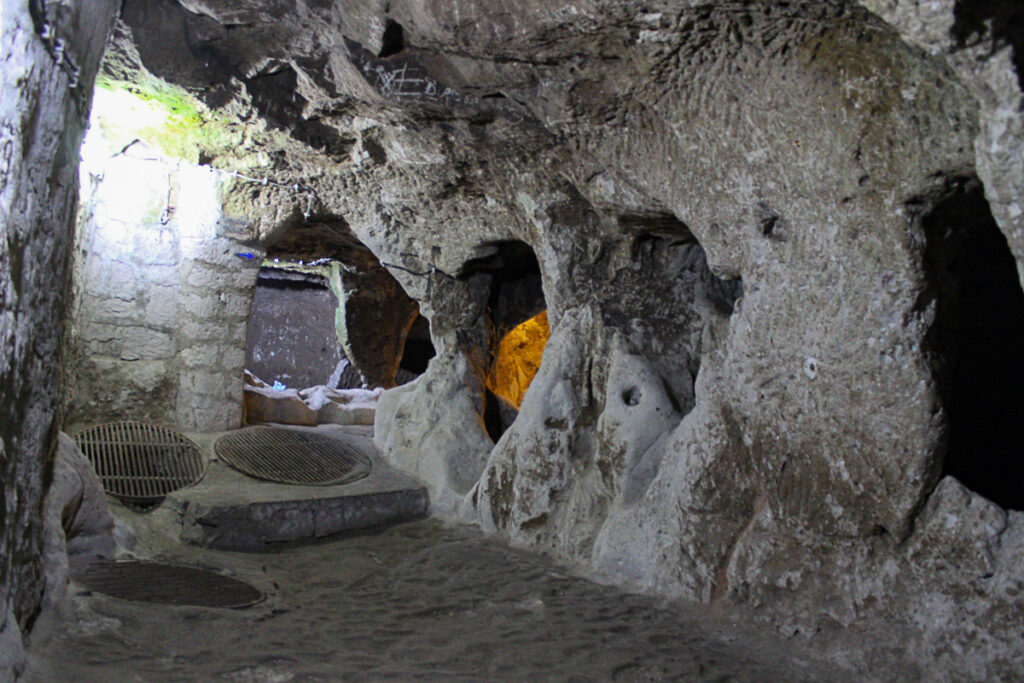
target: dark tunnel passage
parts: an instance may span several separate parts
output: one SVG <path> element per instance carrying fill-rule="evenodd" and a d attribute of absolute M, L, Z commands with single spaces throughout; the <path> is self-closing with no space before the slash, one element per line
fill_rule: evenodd
<path fill-rule="evenodd" d="M 946 402 L 949 418 L 949 437 L 944 472 L 979 494 L 1007 509 L 1024 510 L 1024 458 L 1021 454 L 1021 428 L 1024 424 L 1024 400 L 1020 394 L 1024 385 L 1024 292 L 1021 288 L 1016 262 L 990 211 L 980 186 L 976 183 L 939 205 L 925 218 L 924 227 L 930 240 L 939 235 L 945 244 L 944 267 L 946 283 L 939 314 L 947 357 L 951 362 L 946 371 Z"/>
<path fill-rule="evenodd" d="M 425 372 L 431 359 L 435 356 L 436 352 L 431 340 L 429 321 L 422 315 L 417 315 L 405 339 L 405 344 L 399 367 L 400 371 L 406 371 L 399 380 L 400 384 L 408 378 L 419 375 Z"/>

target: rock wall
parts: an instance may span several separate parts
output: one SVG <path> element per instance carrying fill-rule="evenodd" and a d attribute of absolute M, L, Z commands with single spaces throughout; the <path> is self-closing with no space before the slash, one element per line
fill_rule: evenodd
<path fill-rule="evenodd" d="M 22 635 L 37 611 L 41 595 L 42 497 L 48 481 L 59 421 L 59 353 L 78 187 L 77 172 L 78 152 L 89 111 L 92 84 L 118 3 L 113 0 L 67 1 L 35 3 L 6 2 L 0 8 L 0 64 L 4 85 L 0 98 L 0 348 L 0 487 L 0 680 L 9 680 L 23 668 Z"/>
<path fill-rule="evenodd" d="M 89 173 L 77 243 L 72 337 L 71 396 L 69 423 L 90 424 L 131 419 L 195 430 L 224 430 L 241 425 L 242 389 L 247 324 L 262 250 L 239 240 L 232 222 L 222 215 L 218 175 L 208 169 L 163 157 L 153 149 L 137 144 L 118 156 L 88 155 L 82 166 Z M 89 136 L 101 134 L 95 125 Z"/>
<path fill-rule="evenodd" d="M 168 0 L 157 5 L 185 34 L 167 37 L 141 18 L 130 26 L 150 71 L 173 82 L 193 82 L 202 62 L 212 105 L 258 118 L 279 133 L 268 152 L 268 170 L 315 188 L 315 202 L 254 184 L 237 190 L 232 205 L 256 207 L 252 235 L 261 240 L 314 220 L 345 225 L 391 272 L 429 320 L 436 355 L 423 377 L 386 393 L 379 401 L 375 437 L 389 460 L 426 481 L 437 513 L 476 523 L 615 582 L 736 611 L 794 637 L 807 638 L 836 661 L 880 677 L 1019 678 L 1024 512 L 1004 510 L 945 475 L 951 364 L 948 303 L 958 285 L 943 265 L 971 222 L 943 209 L 984 193 L 992 216 L 1021 262 L 1019 16 L 1010 3 L 938 2 L 583 2 L 565 6 L 518 0 L 297 3 L 293 13 L 256 1 Z M 534 253 L 552 334 L 515 422 L 494 442 L 485 428 L 486 377 L 511 270 L 505 247 L 520 242 Z"/>
<path fill-rule="evenodd" d="M 407 296 L 397 281 L 371 253 L 364 249 L 344 254 L 331 268 L 331 286 L 341 303 L 338 309 L 336 327 L 346 356 L 362 377 L 362 383 L 369 387 L 393 387 L 398 382 L 396 378 L 408 334 L 416 318 L 418 312 L 417 303 Z"/>

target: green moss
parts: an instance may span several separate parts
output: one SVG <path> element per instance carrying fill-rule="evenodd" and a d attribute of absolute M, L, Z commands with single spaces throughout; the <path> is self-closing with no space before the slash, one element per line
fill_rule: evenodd
<path fill-rule="evenodd" d="M 94 107 L 94 119 L 115 152 L 137 138 L 168 156 L 196 164 L 202 156 L 211 158 L 224 155 L 231 155 L 243 141 L 244 134 L 242 125 L 219 116 L 182 88 L 155 79 L 143 84 L 117 81 L 101 75 L 98 79 Z"/>

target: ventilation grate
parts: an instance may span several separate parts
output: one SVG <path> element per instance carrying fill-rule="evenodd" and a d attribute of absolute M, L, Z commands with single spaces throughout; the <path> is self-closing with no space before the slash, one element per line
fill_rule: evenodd
<path fill-rule="evenodd" d="M 261 602 L 265 599 L 264 593 L 248 583 L 205 569 L 147 561 L 120 561 L 98 560 L 76 568 L 73 572 L 73 578 L 89 590 L 126 600 L 163 604 L 226 608 L 245 608 Z"/>
<path fill-rule="evenodd" d="M 130 503 L 149 504 L 159 501 L 170 492 L 195 484 L 202 478 L 204 471 L 203 460 L 197 445 L 186 437 L 172 430 L 143 423 L 129 421 L 106 424 L 90 428 L 74 436 L 74 440 L 93 466 L 107 492 Z"/>
<path fill-rule="evenodd" d="M 218 439 L 215 445 L 216 454 L 229 466 L 254 478 L 283 483 L 303 485 L 328 485 L 348 483 L 366 477 L 372 468 L 369 458 L 354 446 L 341 440 L 307 432 L 271 427 L 252 427 L 233 432 Z"/>

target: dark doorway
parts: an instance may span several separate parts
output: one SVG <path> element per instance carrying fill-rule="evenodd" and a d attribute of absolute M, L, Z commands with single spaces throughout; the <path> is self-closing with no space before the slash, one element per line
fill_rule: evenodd
<path fill-rule="evenodd" d="M 1024 293 L 1021 288 L 1016 263 L 977 183 L 973 183 L 932 210 L 923 220 L 932 253 L 936 238 L 945 245 L 944 268 L 947 281 L 939 284 L 940 295 L 948 299 L 940 304 L 940 324 L 952 362 L 947 370 L 946 403 L 949 415 L 949 440 L 944 472 L 955 477 L 967 487 L 1007 509 L 1024 509 L 1024 457 L 1021 440 L 1024 411 Z"/>
<path fill-rule="evenodd" d="M 398 384 L 403 384 L 426 372 L 430 359 L 435 356 L 436 352 L 431 340 L 429 322 L 424 316 L 418 315 L 414 321 L 406 337 L 403 354 L 399 366 Z"/>

